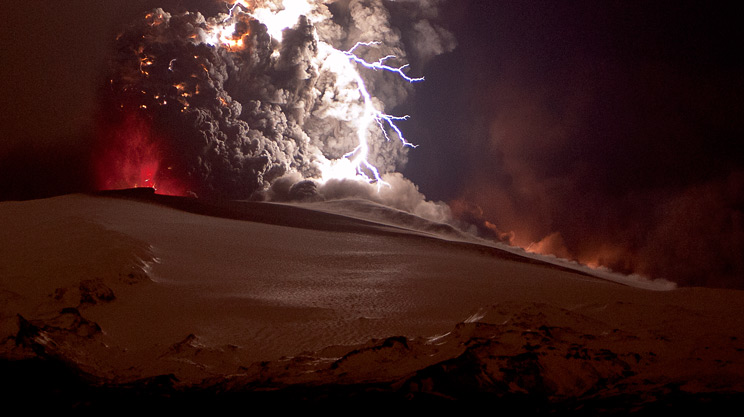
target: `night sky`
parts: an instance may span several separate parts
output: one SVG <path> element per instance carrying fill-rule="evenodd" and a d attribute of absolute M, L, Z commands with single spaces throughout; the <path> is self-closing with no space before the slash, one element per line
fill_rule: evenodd
<path fill-rule="evenodd" d="M 450 202 L 455 212 L 487 221 L 520 246 L 618 270 L 673 280 L 682 284 L 744 288 L 744 153 L 738 143 L 744 136 L 744 29 L 733 6 L 697 1 L 509 1 L 460 0 L 443 3 L 439 23 L 454 33 L 459 47 L 411 70 L 427 76 L 406 104 L 397 109 L 413 117 L 402 126 L 409 139 L 421 146 L 409 153 L 409 163 L 403 171 L 429 199 Z M 0 200 L 35 198 L 92 188 L 90 148 L 94 140 L 98 94 L 116 33 L 144 12 L 158 5 L 173 11 L 196 8 L 210 14 L 220 4 L 208 1 L 143 1 L 101 2 L 92 1 L 3 3 L 0 8 L 5 19 L 1 39 Z"/>

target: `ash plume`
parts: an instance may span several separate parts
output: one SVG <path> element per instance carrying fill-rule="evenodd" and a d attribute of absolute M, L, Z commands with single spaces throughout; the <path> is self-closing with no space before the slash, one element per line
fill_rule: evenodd
<path fill-rule="evenodd" d="M 393 173 L 406 164 L 407 143 L 378 119 L 373 129 L 358 125 L 359 107 L 374 105 L 380 114 L 403 103 L 412 91 L 410 83 L 389 72 L 360 67 L 357 80 L 347 79 L 349 75 L 331 65 L 340 52 L 352 50 L 364 62 L 379 62 L 414 73 L 431 56 L 451 50 L 454 46 L 452 35 L 427 20 L 436 15 L 437 2 L 388 2 L 379 0 L 325 1 L 286 0 L 274 2 L 237 2 L 225 5 L 225 12 L 209 18 L 198 12 L 171 13 L 155 8 L 119 35 L 102 101 L 97 148 L 100 188 L 151 185 L 167 193 L 165 185 L 170 183 L 171 193 L 239 199 L 286 198 L 322 198 L 326 195 L 348 195 L 371 196 L 373 191 L 391 189 L 380 194 L 391 195 L 397 192 L 391 184 L 381 188 L 382 177 L 403 178 Z M 366 179 L 325 176 L 324 168 L 353 155 L 364 144 L 364 164 L 356 171 Z M 155 159 L 148 170 L 134 168 L 135 175 L 124 178 L 110 168 L 129 163 L 140 166 L 145 159 Z M 271 19 L 287 16 L 293 7 L 301 12 L 280 31 Z M 288 181 L 293 181 L 293 194 L 270 189 L 281 177 L 280 188 Z M 410 181 L 401 180 L 402 194 L 421 195 Z M 403 13 L 409 13 L 409 29 L 400 29 L 392 23 L 406 23 Z M 417 68 L 404 66 L 409 53 L 417 60 Z M 362 88 L 369 92 L 369 101 L 358 95 Z M 140 126 L 135 134 L 128 133 L 133 124 Z M 133 152 L 120 152 L 124 148 L 136 148 Z M 341 187 L 347 191 L 327 191 Z"/>

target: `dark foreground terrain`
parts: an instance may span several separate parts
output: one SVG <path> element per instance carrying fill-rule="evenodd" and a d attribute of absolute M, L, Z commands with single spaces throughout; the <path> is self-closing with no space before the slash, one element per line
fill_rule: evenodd
<path fill-rule="evenodd" d="M 266 402 L 280 408 L 304 399 L 323 407 L 355 401 L 374 408 L 401 401 L 430 404 L 487 402 L 491 410 L 510 413 L 578 415 L 679 412 L 741 414 L 744 402 L 744 298 L 742 291 L 667 287 L 644 282 L 641 288 L 600 279 L 584 271 L 554 265 L 466 239 L 454 229 L 356 202 L 344 206 L 358 217 L 300 207 L 234 202 L 204 202 L 129 192 L 0 204 L 2 251 L 0 262 L 0 392 L 6 404 L 22 404 L 25 410 L 79 408 L 106 410 L 157 408 L 165 410 L 233 409 Z"/>

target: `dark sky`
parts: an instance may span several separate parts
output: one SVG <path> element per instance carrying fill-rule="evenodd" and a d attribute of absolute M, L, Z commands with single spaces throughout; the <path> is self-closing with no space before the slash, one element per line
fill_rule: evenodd
<path fill-rule="evenodd" d="M 449 13 L 460 47 L 453 53 L 439 58 L 426 69 L 427 83 L 421 87 L 413 111 L 416 138 L 422 145 L 411 154 L 407 174 L 429 198 L 475 203 L 501 231 L 514 232 L 514 243 L 538 250 L 694 285 L 744 285 L 744 153 L 739 143 L 744 136 L 744 32 L 734 9 L 703 2 L 675 1 L 614 1 L 498 2 L 473 0 L 451 3 Z"/>
<path fill-rule="evenodd" d="M 453 206 L 475 211 L 502 231 L 513 233 L 513 242 L 532 249 L 689 284 L 744 288 L 744 154 L 738 144 L 744 136 L 744 30 L 733 7 L 704 1 L 513 1 L 459 0 L 444 4 L 440 23 L 455 33 L 459 47 L 453 52 L 436 58 L 421 69 L 427 78 L 404 109 L 414 117 L 403 126 L 409 139 L 421 145 L 409 154 L 409 163 L 404 172 L 431 199 L 457 203 Z M 88 151 L 92 138 L 98 90 L 114 38 L 122 26 L 153 6 L 175 9 L 215 3 L 179 0 L 110 2 L 80 1 L 46 2 L 43 8 L 22 1 L 0 6 L 6 24 L 2 28 L 0 180 L 0 199 L 41 197 L 90 187 Z"/>

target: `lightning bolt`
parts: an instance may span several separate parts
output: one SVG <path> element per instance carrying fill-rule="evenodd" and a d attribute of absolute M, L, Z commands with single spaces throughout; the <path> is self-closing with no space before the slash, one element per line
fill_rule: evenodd
<path fill-rule="evenodd" d="M 329 161 L 323 157 L 327 164 L 319 167 L 323 173 L 321 182 L 331 178 L 354 178 L 361 179 L 369 183 L 377 183 L 378 189 L 384 185 L 389 186 L 381 177 L 379 170 L 368 159 L 370 150 L 369 141 L 369 132 L 373 123 L 377 124 L 385 140 L 391 141 L 390 129 L 404 147 L 414 148 L 418 147 L 406 139 L 396 123 L 410 119 L 408 115 L 398 116 L 387 114 L 377 107 L 361 75 L 354 64 L 366 69 L 389 72 L 410 83 L 422 82 L 425 77 L 410 77 L 405 72 L 409 64 L 397 67 L 386 64 L 389 60 L 398 58 L 394 55 L 387 55 L 374 62 L 369 62 L 357 55 L 356 51 L 363 47 L 369 48 L 383 45 L 379 41 L 365 42 L 358 42 L 347 51 L 338 50 L 326 42 L 317 38 L 316 33 L 316 40 L 320 48 L 325 50 L 326 62 L 318 64 L 342 76 L 346 79 L 352 79 L 361 100 L 362 113 L 353 123 L 357 130 L 358 145 L 342 157 L 349 163 L 344 166 L 338 161 Z M 239 8 L 249 15 L 267 25 L 269 32 L 281 43 L 281 31 L 295 23 L 300 15 L 306 14 L 315 7 L 308 0 L 283 0 L 283 9 L 263 8 L 253 8 L 245 0 L 239 0 L 229 6 L 225 17 L 218 26 L 211 28 L 207 43 L 215 47 L 242 48 L 242 41 L 231 38 L 235 29 L 235 11 Z M 352 65 L 338 66 L 339 60 L 345 60 Z"/>
<path fill-rule="evenodd" d="M 371 64 L 353 53 L 360 46 L 371 46 L 380 45 L 381 42 L 374 42 L 358 42 L 352 48 L 347 51 L 343 52 L 349 59 L 367 68 L 375 70 L 382 70 L 397 74 L 403 79 L 411 83 L 424 81 L 424 77 L 412 78 L 406 75 L 402 70 L 410 65 L 407 64 L 396 68 L 384 64 L 385 61 L 392 58 L 398 58 L 394 55 L 388 55 Z M 395 116 L 386 114 L 376 109 L 373 112 L 374 119 L 380 127 L 386 139 L 391 140 L 384 126 L 384 121 L 395 131 L 400 141 L 406 146 L 416 148 L 417 146 L 407 141 L 399 128 L 394 121 L 407 120 L 411 117 L 407 115 L 401 116 Z M 364 98 L 365 104 L 369 103 L 373 109 L 371 96 L 368 92 L 361 77 L 358 77 L 359 91 Z"/>
<path fill-rule="evenodd" d="M 396 73 L 405 80 L 411 83 L 423 81 L 425 77 L 415 78 L 411 78 L 402 71 L 410 65 L 406 64 L 397 68 L 388 66 L 384 62 L 392 58 L 398 58 L 394 55 L 388 55 L 373 63 L 370 63 L 360 58 L 353 53 L 360 46 L 368 46 L 366 47 L 381 45 L 382 43 L 378 41 L 373 41 L 371 42 L 357 42 L 350 50 L 343 52 L 347 57 L 360 64 L 368 68 L 376 70 L 383 70 Z"/>
<path fill-rule="evenodd" d="M 375 107 L 373 100 L 360 73 L 352 68 L 350 76 L 354 79 L 359 93 L 362 98 L 364 111 L 357 132 L 359 143 L 355 149 L 344 155 L 344 158 L 350 159 L 357 175 L 369 182 L 373 182 L 380 186 L 390 186 L 381 177 L 378 169 L 367 160 L 369 153 L 368 134 L 369 128 L 373 122 L 379 126 L 380 130 L 387 141 L 391 140 L 385 125 L 394 131 L 403 146 L 414 148 L 418 147 L 405 138 L 402 132 L 395 122 L 410 119 L 409 115 L 397 116 L 387 114 Z M 357 42 L 349 51 L 340 51 L 329 46 L 332 54 L 341 54 L 350 61 L 358 64 L 367 69 L 387 71 L 396 74 L 409 83 L 423 82 L 424 77 L 413 78 L 407 75 L 403 70 L 408 67 L 408 64 L 397 67 L 393 67 L 384 63 L 388 60 L 397 57 L 393 55 L 387 55 L 374 62 L 369 62 L 356 55 L 355 51 L 361 46 L 371 47 L 381 45 L 381 42 L 375 41 L 371 42 Z M 372 175 L 368 175 L 364 170 L 365 167 Z"/>

